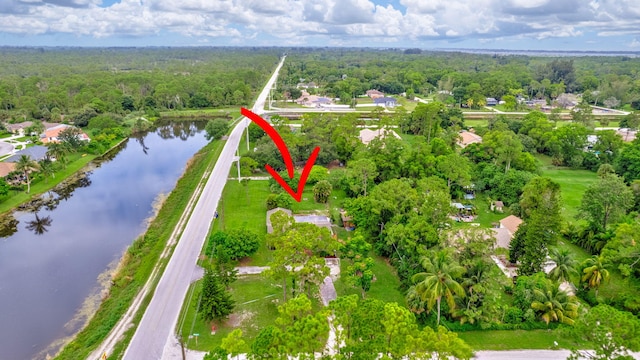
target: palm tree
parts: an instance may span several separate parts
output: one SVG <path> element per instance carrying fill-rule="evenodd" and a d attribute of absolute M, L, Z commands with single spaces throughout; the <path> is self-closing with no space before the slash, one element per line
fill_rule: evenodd
<path fill-rule="evenodd" d="M 550 251 L 549 256 L 551 260 L 555 262 L 556 266 L 550 271 L 549 276 L 551 279 L 557 281 L 561 283 L 566 281 L 570 282 L 572 276 L 577 274 L 576 265 L 577 267 L 577 262 L 573 256 L 568 249 L 561 249 L 555 248 Z"/>
<path fill-rule="evenodd" d="M 479 259 L 470 265 L 467 269 L 461 284 L 466 290 L 470 297 L 475 293 L 482 292 L 485 288 L 486 281 L 489 275 L 489 266 L 487 262 L 483 259 Z"/>
<path fill-rule="evenodd" d="M 55 177 L 55 172 L 53 167 L 53 163 L 48 159 L 43 159 L 38 162 L 38 164 L 40 169 L 40 173 L 45 177 L 45 182 L 48 183 L 48 176 Z"/>
<path fill-rule="evenodd" d="M 547 283 L 544 289 L 534 289 L 534 300 L 530 307 L 540 314 L 540 317 L 547 325 L 551 322 L 558 322 L 570 325 L 574 324 L 574 320 L 578 315 L 578 302 L 576 298 L 568 295 L 565 291 L 559 289 L 558 284 L 547 280 Z"/>
<path fill-rule="evenodd" d="M 22 172 L 25 176 L 27 185 L 27 193 L 31 192 L 30 191 L 30 183 L 31 181 L 29 177 L 29 172 L 39 169 L 37 163 L 31 159 L 28 155 L 21 155 L 16 164 L 16 171 Z"/>
<path fill-rule="evenodd" d="M 440 251 L 435 254 L 433 259 L 425 256 L 421 257 L 421 264 L 426 271 L 416 274 L 412 277 L 412 281 L 416 283 L 415 290 L 422 300 L 427 302 L 427 306 L 430 311 L 433 308 L 434 302 L 437 306 L 437 324 L 439 325 L 440 318 L 441 300 L 444 295 L 451 312 L 455 309 L 455 296 L 464 297 L 465 293 L 463 287 L 454 279 L 460 276 L 464 272 L 464 268 L 458 264 L 446 251 Z"/>
<path fill-rule="evenodd" d="M 68 148 L 65 144 L 56 142 L 52 142 L 47 145 L 48 148 L 47 152 L 47 156 L 53 157 L 57 160 L 61 161 L 63 165 L 67 165 L 65 163 L 65 159 L 69 149 Z"/>
<path fill-rule="evenodd" d="M 597 299 L 598 291 L 600 286 L 603 281 L 608 281 L 610 275 L 608 270 L 604 266 L 602 260 L 602 256 L 595 255 L 590 258 L 586 259 L 583 265 L 583 269 L 582 271 L 583 275 L 581 280 L 585 283 L 586 287 L 595 289 L 595 296 Z"/>

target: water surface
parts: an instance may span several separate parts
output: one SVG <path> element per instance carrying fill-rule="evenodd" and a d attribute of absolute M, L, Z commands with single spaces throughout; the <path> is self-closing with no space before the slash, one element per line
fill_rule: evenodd
<path fill-rule="evenodd" d="M 67 189 L 43 195 L 45 199 L 53 198 L 58 200 L 31 209 L 14 213 L 17 222 L 15 234 L 5 228 L 0 235 L 0 265 L 0 360 L 21 360 L 44 357 L 42 351 L 57 339 L 73 334 L 78 328 L 72 320 L 88 296 L 99 292 L 98 277 L 120 258 L 127 246 L 145 229 L 146 221 L 152 214 L 152 204 L 159 194 L 170 192 L 184 169 L 189 158 L 207 143 L 200 128 L 194 123 L 177 123 L 164 126 L 153 132 L 131 139 L 109 160 L 105 160 Z"/>

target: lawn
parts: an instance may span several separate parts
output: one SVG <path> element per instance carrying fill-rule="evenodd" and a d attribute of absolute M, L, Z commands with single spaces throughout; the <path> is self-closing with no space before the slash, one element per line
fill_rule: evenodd
<path fill-rule="evenodd" d="M 572 221 L 578 213 L 578 209 L 582 201 L 582 197 L 588 186 L 594 183 L 597 179 L 597 174 L 587 170 L 578 170 L 560 167 L 556 167 L 550 164 L 550 158 L 546 156 L 536 156 L 544 165 L 542 168 L 542 175 L 546 176 L 560 184 L 563 204 L 562 213 L 567 221 Z"/>
<path fill-rule="evenodd" d="M 234 312 L 225 323 L 216 323 L 217 330 L 215 334 L 211 334 L 211 323 L 203 321 L 196 313 L 196 308 L 201 280 L 193 284 L 187 296 L 192 301 L 185 301 L 187 308 L 183 308 L 180 319 L 179 327 L 188 348 L 206 351 L 212 349 L 221 344 L 221 340 L 234 329 L 238 328 L 242 330 L 244 339 L 249 344 L 262 328 L 273 325 L 278 314 L 277 307 L 282 298 L 282 292 L 281 287 L 275 285 L 271 280 L 260 275 L 251 275 L 240 278 L 231 285 L 231 294 L 236 304 Z M 200 334 L 196 342 L 195 338 L 188 339 L 191 334 Z"/>
<path fill-rule="evenodd" d="M 250 180 L 246 186 L 237 181 L 229 180 L 226 185 L 222 197 L 218 206 L 218 218 L 214 222 L 212 230 L 221 230 L 237 228 L 244 228 L 249 229 L 257 233 L 261 239 L 261 245 L 257 253 L 243 265 L 260 266 L 266 265 L 271 260 L 271 255 L 264 242 L 266 233 L 266 199 L 269 193 L 269 182 L 261 180 Z"/>
<path fill-rule="evenodd" d="M 489 198 L 479 193 L 475 199 L 470 202 L 476 207 L 477 217 L 474 222 L 480 224 L 482 228 L 492 228 L 494 224 L 500 222 L 498 221 L 510 215 L 507 207 L 504 213 L 494 212 L 490 210 Z"/>
<path fill-rule="evenodd" d="M 465 119 L 464 122 L 466 126 L 470 128 L 475 127 L 484 127 L 488 126 L 488 120 L 486 119 Z"/>
<path fill-rule="evenodd" d="M 578 345 L 570 338 L 561 331 L 557 330 L 506 330 L 484 331 L 471 331 L 458 333 L 458 336 L 466 342 L 475 350 L 506 350 L 529 349 L 554 349 L 554 340 L 558 343 L 558 348 L 570 349 Z"/>
<path fill-rule="evenodd" d="M 374 259 L 374 265 L 372 270 L 376 279 L 372 284 L 370 290 L 366 293 L 366 297 L 380 300 L 386 302 L 396 302 L 403 306 L 406 306 L 405 298 L 400 289 L 400 282 L 393 267 L 387 263 L 386 259 L 377 255 Z M 334 283 L 336 290 L 338 296 L 356 294 L 360 296 L 360 290 L 350 285 L 348 281 L 347 270 L 349 263 L 347 260 L 341 261 L 341 277 Z"/>

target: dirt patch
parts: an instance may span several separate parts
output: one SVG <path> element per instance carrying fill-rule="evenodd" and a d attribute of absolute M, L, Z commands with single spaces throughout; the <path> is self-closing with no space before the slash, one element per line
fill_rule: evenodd
<path fill-rule="evenodd" d="M 251 319 L 254 315 L 255 314 L 249 311 L 243 311 L 239 313 L 235 313 L 231 314 L 225 324 L 227 326 L 234 328 L 240 327 L 246 321 Z"/>

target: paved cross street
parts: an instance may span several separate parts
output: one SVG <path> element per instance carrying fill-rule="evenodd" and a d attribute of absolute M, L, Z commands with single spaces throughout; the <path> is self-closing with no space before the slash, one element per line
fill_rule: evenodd
<path fill-rule="evenodd" d="M 142 360 L 161 359 L 165 358 L 165 345 L 174 342 L 174 333 L 181 307 L 187 293 L 189 285 L 196 267 L 196 262 L 204 243 L 216 210 L 244 129 L 249 125 L 250 120 L 245 118 L 233 129 L 220 155 L 179 241 L 139 325 L 124 355 L 124 360 Z M 259 96 L 252 110 L 256 114 L 264 113 L 264 106 L 269 92 L 276 80 L 285 58 L 283 57 L 272 76 Z"/>

